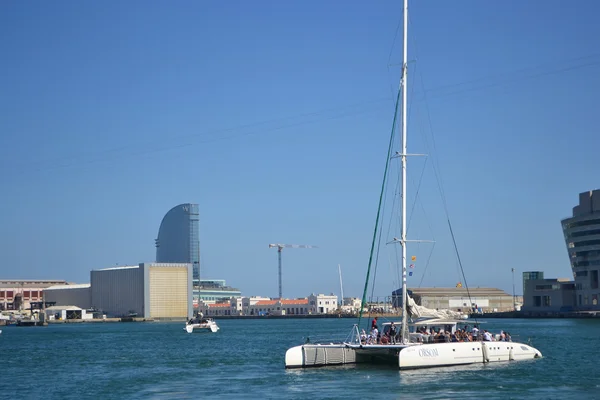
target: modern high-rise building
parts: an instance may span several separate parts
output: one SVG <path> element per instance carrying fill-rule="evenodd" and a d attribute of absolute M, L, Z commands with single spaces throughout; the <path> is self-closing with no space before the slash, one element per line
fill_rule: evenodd
<path fill-rule="evenodd" d="M 163 217 L 155 243 L 156 247 L 156 263 L 187 263 L 193 265 L 193 281 L 198 282 L 200 275 L 200 258 L 199 235 L 199 209 L 198 204 L 185 203 L 175 206 Z"/>
<path fill-rule="evenodd" d="M 573 208 L 573 216 L 562 220 L 562 226 L 575 284 L 577 308 L 582 309 L 600 309 L 598 305 L 598 298 L 600 294 L 599 283 L 600 257 L 600 189 L 579 193 L 579 204 Z"/>

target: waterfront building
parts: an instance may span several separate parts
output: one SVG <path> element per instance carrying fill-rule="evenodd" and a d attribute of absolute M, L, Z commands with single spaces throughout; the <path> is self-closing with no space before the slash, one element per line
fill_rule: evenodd
<path fill-rule="evenodd" d="M 42 302 L 44 294 L 43 293 L 46 288 L 55 285 L 64 285 L 68 283 L 63 280 L 0 280 L 0 310 L 25 310 L 30 309 L 31 303 Z"/>
<path fill-rule="evenodd" d="M 514 309 L 514 297 L 501 289 L 493 288 L 482 288 L 478 287 L 472 288 L 467 292 L 466 287 L 460 287 L 438 288 L 410 288 L 409 291 L 411 296 L 417 305 L 432 309 L 447 309 L 459 312 L 469 313 L 476 309 L 481 312 L 489 312 L 510 311 Z M 399 296 L 399 289 L 393 292 L 393 296 Z M 398 300 L 397 304 L 401 304 Z"/>
<path fill-rule="evenodd" d="M 185 263 L 142 263 L 137 266 L 124 266 L 91 271 L 91 306 L 111 317 L 134 316 L 152 319 L 190 319 L 193 314 L 192 285 L 192 265 Z"/>
<path fill-rule="evenodd" d="M 315 313 L 322 314 L 326 314 L 333 313 L 337 310 L 338 306 L 338 297 L 332 293 L 330 295 L 318 294 L 319 295 L 312 294 L 308 297 L 309 303 Z"/>
<path fill-rule="evenodd" d="M 352 297 L 344 297 L 342 301 L 341 311 L 345 313 L 356 313 L 360 312 L 362 301 L 360 298 Z"/>
<path fill-rule="evenodd" d="M 524 288 L 524 303 L 521 311 L 527 314 L 532 313 L 534 314 L 542 312 L 565 312 L 574 311 L 576 304 L 575 287 L 574 282 L 567 278 L 551 279 L 542 279 L 527 279 Z"/>
<path fill-rule="evenodd" d="M 69 306 L 75 306 L 80 308 L 86 310 L 91 308 L 91 284 L 69 284 L 67 285 L 56 285 L 48 287 L 44 291 L 44 301 L 58 307 Z"/>
<path fill-rule="evenodd" d="M 327 314 L 336 312 L 337 308 L 337 296 L 334 295 L 312 294 L 309 297 L 296 299 L 274 299 L 259 297 L 249 297 L 233 298 L 227 301 L 218 303 L 207 303 L 201 300 L 198 305 L 198 310 L 206 316 L 225 316 L 238 315 L 265 316 L 269 315 L 282 316 L 321 314 Z"/>
<path fill-rule="evenodd" d="M 194 305 L 197 305 L 199 301 L 203 301 L 206 303 L 216 303 L 226 301 L 233 298 L 241 298 L 241 292 L 239 289 L 227 286 L 225 280 L 200 280 L 199 288 L 195 286 L 193 291 Z"/>
<path fill-rule="evenodd" d="M 579 193 L 579 204 L 573 207 L 572 217 L 565 218 L 561 222 L 575 286 L 577 306 L 578 310 L 600 310 L 598 300 L 600 293 L 599 271 L 600 267 L 600 189 Z"/>
<path fill-rule="evenodd" d="M 56 305 L 54 306 L 46 307 L 44 311 L 45 313 L 46 320 L 92 320 L 94 317 L 93 313 L 88 313 L 86 309 L 71 305 Z"/>
<path fill-rule="evenodd" d="M 522 273 L 523 287 L 522 285 L 523 291 L 523 295 L 525 298 L 528 294 L 531 295 L 530 293 L 527 293 L 527 288 L 529 287 L 528 282 L 528 281 L 533 280 L 543 280 L 544 278 L 544 272 L 542 271 L 527 271 Z"/>
<path fill-rule="evenodd" d="M 198 204 L 187 203 L 176 206 L 169 210 L 162 220 L 155 243 L 156 249 L 156 263 L 188 263 L 193 265 L 193 279 L 197 281 L 200 276 L 200 258 L 199 235 L 199 209 Z"/>

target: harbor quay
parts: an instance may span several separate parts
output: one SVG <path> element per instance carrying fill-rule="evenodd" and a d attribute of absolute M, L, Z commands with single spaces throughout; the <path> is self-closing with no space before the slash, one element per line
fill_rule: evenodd
<path fill-rule="evenodd" d="M 494 312 L 482 314 L 474 314 L 470 315 L 470 318 L 512 318 L 535 319 L 560 318 L 571 319 L 600 318 L 600 312 L 596 311 L 568 311 L 570 312 L 562 311 L 511 311 L 507 312 Z"/>

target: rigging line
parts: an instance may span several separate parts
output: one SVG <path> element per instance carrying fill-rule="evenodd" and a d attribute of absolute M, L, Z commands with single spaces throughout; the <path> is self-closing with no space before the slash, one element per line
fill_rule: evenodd
<path fill-rule="evenodd" d="M 538 65 L 515 70 L 503 73 L 495 74 L 467 81 L 443 85 L 430 89 L 424 89 L 424 91 L 430 93 L 447 89 L 480 82 L 492 79 L 508 77 L 512 75 L 516 75 L 520 73 L 533 72 L 536 70 L 551 64 L 555 65 L 555 62 L 548 62 Z M 564 60 L 562 64 L 566 64 L 577 61 L 600 57 L 600 53 L 578 57 L 570 59 Z M 589 64 L 584 64 L 584 66 L 596 64 L 596 62 Z M 540 73 L 545 73 L 549 71 L 540 71 Z"/>
<path fill-rule="evenodd" d="M 452 227 L 449 214 L 448 208 L 441 177 L 441 171 L 439 168 L 439 161 L 437 158 L 437 151 L 431 118 L 431 116 L 427 102 L 425 100 L 425 108 L 431 134 L 434 153 L 434 159 L 433 168 L 440 194 L 444 207 L 444 209 L 451 235 L 455 251 L 465 285 L 470 304 L 472 304 L 471 294 L 467 283 L 465 274 Z M 423 76 L 420 73 L 420 79 L 422 87 L 424 88 Z M 436 159 L 438 163 L 436 168 Z M 476 322 L 477 324 L 477 319 L 475 317 Z"/>
<path fill-rule="evenodd" d="M 256 130 L 254 131 L 198 141 L 185 143 L 157 148 L 137 151 L 126 155 L 122 154 L 116 154 L 106 157 L 83 160 L 76 162 L 65 163 L 28 169 L 22 169 L 11 175 L 18 176 L 27 173 L 53 170 L 100 163 L 112 160 L 139 156 L 156 153 L 180 149 L 201 144 L 211 143 L 240 137 L 260 134 L 268 132 L 272 132 L 305 125 L 336 119 L 379 111 L 379 107 L 371 110 L 367 109 L 359 111 L 340 114 L 323 119 L 319 119 L 310 121 L 305 121 L 278 126 L 273 128 Z"/>
<path fill-rule="evenodd" d="M 414 89 L 416 86 L 414 83 L 416 77 L 412 77 L 412 81 L 413 85 L 411 85 L 411 95 L 410 97 L 412 98 L 414 94 Z M 412 114 L 412 109 L 413 105 L 412 102 L 409 106 L 407 118 Z M 397 161 L 398 167 L 398 169 L 401 170 L 401 166 L 400 159 L 399 157 Z M 399 176 L 396 189 L 397 189 L 400 184 L 400 173 Z M 412 214 L 408 221 L 407 228 L 407 232 L 408 230 L 408 225 L 410 225 L 410 221 L 412 218 Z M 399 225 L 401 223 L 401 219 L 400 221 L 401 216 L 397 215 Z M 400 119 L 398 122 L 398 130 L 402 129 L 401 128 L 400 123 Z M 415 72 L 417 68 L 415 65 Z M 423 175 L 424 174 L 421 174 L 421 179 Z M 401 142 L 399 146 L 402 146 Z M 410 76 L 409 79 L 411 79 Z M 413 207 L 414 209 L 414 204 Z M 388 234 L 389 236 L 389 231 Z"/>
<path fill-rule="evenodd" d="M 388 225 L 388 229 L 386 235 L 387 238 L 389 238 L 393 223 L 393 222 L 396 217 L 394 214 L 394 210 L 396 209 L 396 200 L 398 196 L 400 182 L 401 181 L 397 180 L 396 185 L 393 192 L 392 193 L 392 203 L 390 215 L 390 221 Z"/>
<path fill-rule="evenodd" d="M 397 228 L 395 224 L 400 225 L 400 215 L 395 213 L 396 207 L 396 201 L 399 196 L 401 180 L 397 178 L 396 182 L 396 186 L 392 196 L 393 202 L 392 210 L 390 214 L 390 223 L 389 223 L 387 236 L 389 239 L 392 235 L 389 233 L 394 225 L 394 230 Z M 400 265 L 400 261 L 398 255 L 398 247 L 395 242 L 392 247 L 394 247 L 393 252 L 395 255 L 395 260 L 396 266 Z M 401 279 L 400 272 L 398 268 L 396 268 L 395 271 L 398 282 L 398 286 L 400 286 Z M 399 171 L 401 167 L 400 163 L 400 159 L 398 158 L 395 163 Z M 400 173 L 398 173 L 398 177 L 400 177 Z"/>
<path fill-rule="evenodd" d="M 429 146 L 429 142 L 426 133 L 422 135 L 429 153 L 432 155 L 432 165 L 434 174 L 445 210 L 447 216 L 447 206 L 444 189 L 441 183 L 442 179 L 441 175 L 441 171 L 439 167 L 439 161 L 437 157 L 437 150 L 435 141 L 435 137 L 433 133 L 433 126 L 427 100 L 427 92 L 425 89 L 423 74 L 419 70 L 415 69 L 415 75 L 418 73 L 422 91 L 423 91 L 423 101 L 425 104 L 425 109 L 428 120 L 429 129 L 432 137 L 432 147 Z M 418 58 L 419 47 L 417 43 L 416 35 L 413 34 L 413 46 L 416 59 Z"/>
<path fill-rule="evenodd" d="M 401 264 L 401 255 L 398 249 L 399 246 L 395 245 L 394 247 L 394 251 L 396 259 L 396 264 L 397 266 Z M 400 268 L 396 268 L 398 279 L 398 287 L 401 288 L 403 283 L 403 279 L 400 270 Z"/>
<path fill-rule="evenodd" d="M 389 78 L 390 70 L 390 63 L 394 48 L 395 43 L 397 38 L 400 27 L 402 24 L 402 19 L 400 18 L 397 25 L 390 49 L 390 51 L 388 57 L 387 66 L 388 76 Z M 390 88 L 392 96 L 393 96 L 394 92 L 394 83 L 390 82 Z"/>
<path fill-rule="evenodd" d="M 389 101 L 389 96 L 384 98 L 380 98 L 348 105 L 341 107 L 333 107 L 301 114 L 250 123 L 232 127 L 216 129 L 211 131 L 170 137 L 166 138 L 170 142 L 174 141 L 191 140 L 205 136 L 259 127 L 264 125 L 283 122 L 294 119 L 319 116 L 319 115 L 361 107 L 368 105 L 381 103 Z M 40 165 L 57 162 L 84 159 L 105 154 L 119 152 L 126 150 L 139 148 L 141 144 L 139 142 L 134 144 L 121 146 L 103 150 L 99 152 L 83 153 L 79 153 L 72 155 L 53 159 L 38 161 L 33 165 Z M 141 145 L 160 145 L 163 140 L 151 140 Z M 29 162 L 13 166 L 17 168 L 21 166 L 30 166 L 33 164 Z M 215 141 L 221 139 L 217 138 L 208 138 L 207 140 Z M 357 113 L 361 113 L 360 109 Z M 231 138 L 231 135 L 226 138 Z"/>
<path fill-rule="evenodd" d="M 448 215 L 447 200 L 446 202 L 445 191 L 443 187 L 441 174 L 441 170 L 439 166 L 439 160 L 437 156 L 437 149 L 436 145 L 435 136 L 433 132 L 433 126 L 426 95 L 425 95 L 424 99 L 425 106 L 425 110 L 430 133 L 431 133 L 432 145 L 433 146 L 431 150 L 433 164 L 432 164 L 434 173 L 446 215 Z M 423 89 L 424 87 L 423 74 L 419 74 L 421 85 Z M 429 143 L 427 139 L 427 135 L 423 135 L 426 142 L 426 146 L 429 147 Z"/>
<path fill-rule="evenodd" d="M 486 80 L 504 77 L 530 71 L 534 71 L 550 64 L 555 65 L 556 63 L 552 61 L 536 65 L 537 66 L 523 68 L 515 70 L 502 74 L 498 74 L 458 83 L 444 85 L 429 89 L 425 89 L 424 85 L 422 85 L 423 94 L 424 98 L 420 100 L 426 101 L 425 97 L 428 92 L 440 91 L 448 88 L 461 86 L 479 82 Z M 525 78 L 529 79 L 541 76 L 563 72 L 575 69 L 598 64 L 599 62 L 592 62 L 561 68 L 558 70 L 550 71 L 546 70 L 534 75 Z M 576 57 L 569 59 L 563 61 L 563 64 L 586 60 L 600 57 L 600 53 L 594 53 L 589 55 Z M 413 32 L 411 38 L 415 56 L 415 60 L 419 60 L 419 48 L 417 44 L 417 34 Z M 457 91 L 446 95 L 462 93 L 463 91 Z M 479 88 L 471 88 L 464 91 L 477 90 Z M 412 25 L 412 20 L 410 15 L 409 18 L 409 25 Z M 421 76 L 421 82 L 423 79 L 422 74 Z M 431 96 L 435 98 L 440 96 Z"/>
<path fill-rule="evenodd" d="M 388 257 L 388 264 L 390 276 L 394 277 L 393 278 L 393 282 L 392 280 L 393 287 L 397 287 L 397 279 L 395 271 L 395 267 L 394 269 L 393 266 L 391 255 L 391 251 L 387 253 Z"/>
<path fill-rule="evenodd" d="M 471 296 L 469 288 L 464 271 L 460 257 L 460 256 L 455 238 L 450 220 L 449 217 L 447 220 L 452 239 L 455 250 L 460 267 L 462 274 L 469 301 L 471 308 L 473 303 Z M 475 315 L 475 322 L 478 323 L 477 318 Z"/>
<path fill-rule="evenodd" d="M 398 34 L 400 28 L 404 19 L 400 18 L 399 17 L 398 22 L 395 32 L 392 42 L 392 43 L 388 57 L 388 71 L 391 59 L 393 53 L 394 47 Z"/>
<path fill-rule="evenodd" d="M 410 228 L 410 224 L 412 220 L 414 214 L 414 210 L 416 206 L 417 202 L 421 203 L 420 200 L 419 193 L 422 183 L 427 161 L 427 157 L 424 163 L 418 183 L 416 186 L 415 194 L 415 198 L 411 208 L 410 215 L 407 226 L 407 232 Z M 415 186 L 415 184 L 414 180 L 411 180 L 412 185 Z"/>
<path fill-rule="evenodd" d="M 372 281 L 371 292 L 371 298 L 374 296 L 376 279 L 379 262 L 379 258 L 381 250 L 381 242 L 383 239 L 382 233 L 384 224 L 382 223 L 379 230 L 378 235 L 377 247 L 376 252 L 376 256 L 374 264 L 374 269 Z M 388 173 L 386 178 L 385 187 L 385 191 L 383 200 L 382 211 L 382 220 L 386 213 L 387 203 L 389 187 L 389 181 L 392 174 Z M 398 187 L 399 183 L 398 181 L 394 192 L 392 197 L 393 199 L 391 218 L 393 217 L 393 211 L 395 208 L 395 198 L 396 200 L 395 192 Z M 388 226 L 388 232 L 387 236 L 389 237 L 389 229 L 391 226 L 391 222 Z M 390 160 L 390 165 L 393 165 Z M 392 143 L 392 148 L 394 145 Z"/>
<path fill-rule="evenodd" d="M 374 296 L 376 279 L 379 262 L 379 258 L 381 249 L 382 234 L 383 226 L 382 222 L 379 229 L 376 256 L 374 264 L 374 268 L 372 281 L 371 292 L 371 298 Z M 382 219 L 385 214 L 386 210 L 387 200 L 387 196 L 384 195 L 382 210 Z M 384 190 L 387 192 L 389 185 L 389 180 L 390 174 L 388 174 L 385 185 L 386 189 Z"/>
<path fill-rule="evenodd" d="M 441 197 L 443 204 L 455 251 L 463 277 L 470 304 L 472 305 L 471 295 L 469 290 L 457 245 L 450 220 L 447 204 L 441 179 L 441 170 L 437 172 L 436 163 L 436 159 L 439 169 L 439 161 L 437 158 L 437 151 L 431 118 L 431 116 L 427 102 L 426 94 L 424 91 L 425 104 L 432 140 L 434 151 L 434 158 L 433 167 Z M 422 88 L 424 89 L 423 75 L 419 73 Z M 478 323 L 476 316 L 474 321 Z M 416 42 L 415 44 L 415 50 L 417 49 Z"/>
<path fill-rule="evenodd" d="M 371 297 L 373 297 L 375 292 L 375 288 L 377 272 L 379 263 L 379 258 L 382 246 L 382 241 L 384 238 L 382 234 L 384 224 L 382 223 L 379 230 L 376 254 L 376 258 L 374 264 L 374 268 L 371 291 Z M 385 191 L 383 204 L 382 209 L 382 220 L 386 214 L 387 204 L 387 195 L 389 191 L 389 182 L 391 178 L 392 174 L 388 173 L 386 180 L 386 187 Z M 390 221 L 394 221 L 393 220 L 393 211 L 395 208 L 395 203 L 396 197 L 395 192 L 398 188 L 399 183 L 397 180 L 396 185 L 397 185 L 392 195 L 393 202 L 390 215 Z M 388 232 L 387 237 L 389 237 L 389 228 L 391 228 L 391 222 L 388 225 Z M 390 165 L 392 166 L 391 160 Z M 393 153 L 393 147 L 392 150 Z"/>
<path fill-rule="evenodd" d="M 379 198 L 379 202 L 371 247 L 365 284 L 363 291 L 361 310 L 359 314 L 358 325 L 360 325 L 363 313 L 363 308 L 365 303 L 368 286 L 368 284 L 375 246 L 377 233 L 380 217 L 382 201 L 385 190 L 385 185 L 393 147 L 393 141 L 395 134 L 395 127 L 398 114 L 398 104 L 400 100 L 401 92 L 399 89 L 397 96 L 392 126 L 388 148 L 384 172 L 384 176 L 382 180 L 382 185 Z"/>
<path fill-rule="evenodd" d="M 423 212 L 425 220 L 429 228 L 429 229 L 431 236 L 431 240 L 435 241 L 435 237 L 434 230 L 433 230 L 431 222 L 428 217 L 423 203 L 420 199 L 420 196 L 419 199 L 419 203 Z M 422 123 L 422 120 L 419 120 L 420 122 L 419 126 L 421 131 L 421 137 L 425 139 L 426 144 L 426 148 L 428 147 L 427 136 Z M 424 173 L 426 166 L 427 162 L 429 161 L 429 157 L 426 157 L 425 162 L 423 168 L 423 173 Z M 418 107 L 417 112 L 419 113 L 419 117 L 421 115 L 419 112 L 420 109 Z"/>
<path fill-rule="evenodd" d="M 419 282 L 419 287 L 418 285 L 419 289 L 422 285 L 423 279 L 424 281 L 425 274 L 430 263 L 431 258 L 433 254 L 434 249 L 436 244 L 436 242 L 433 242 L 424 268 L 422 273 L 421 278 Z"/>
<path fill-rule="evenodd" d="M 596 61 L 594 62 L 586 63 L 543 72 L 509 80 L 498 82 L 492 83 L 487 85 L 479 86 L 474 87 L 442 94 L 438 94 L 430 97 L 431 98 L 437 98 L 456 95 L 462 93 L 495 87 L 504 86 L 509 85 L 513 83 L 550 75 L 561 73 L 586 67 L 600 64 L 600 61 Z M 423 92 L 423 98 L 415 100 L 418 101 L 425 101 L 426 94 Z"/>

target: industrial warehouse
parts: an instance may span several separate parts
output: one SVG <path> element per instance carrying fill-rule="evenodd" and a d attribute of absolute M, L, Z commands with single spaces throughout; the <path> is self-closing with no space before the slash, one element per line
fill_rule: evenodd
<path fill-rule="evenodd" d="M 191 318 L 193 312 L 192 289 L 192 269 L 191 264 L 178 263 L 142 263 L 137 266 L 126 266 L 109 268 L 91 271 L 89 285 L 64 285 L 47 288 L 45 294 L 45 301 L 60 306 L 75 306 L 86 309 L 95 309 L 110 317 L 132 316 L 157 320 L 184 319 Z"/>

